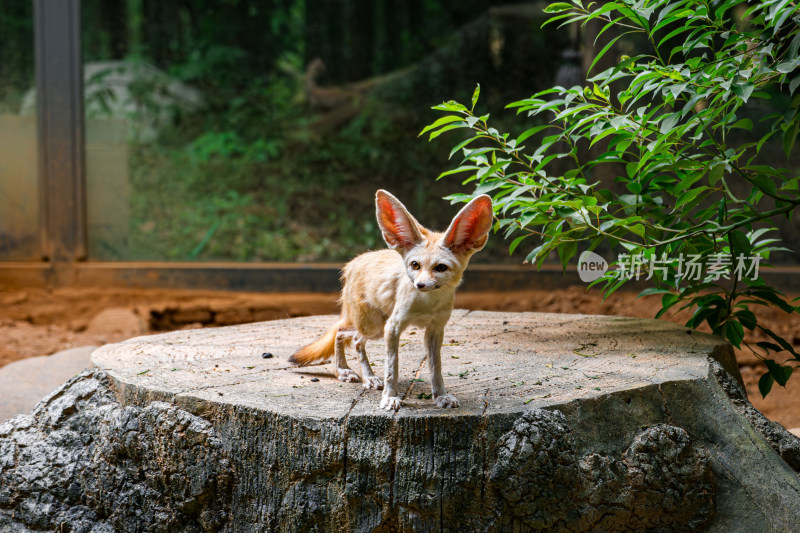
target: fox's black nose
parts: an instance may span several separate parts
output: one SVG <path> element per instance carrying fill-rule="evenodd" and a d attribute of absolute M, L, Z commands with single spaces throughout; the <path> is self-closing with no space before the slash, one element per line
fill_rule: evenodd
<path fill-rule="evenodd" d="M 425 288 L 425 284 L 421 282 L 418 282 L 416 285 L 416 286 L 418 289 L 422 289 Z"/>

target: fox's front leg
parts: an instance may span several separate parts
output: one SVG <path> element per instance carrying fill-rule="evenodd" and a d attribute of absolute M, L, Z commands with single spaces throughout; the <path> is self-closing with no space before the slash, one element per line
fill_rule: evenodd
<path fill-rule="evenodd" d="M 380 407 L 389 410 L 397 410 L 401 407 L 402 402 L 397 392 L 397 380 L 399 369 L 399 361 L 398 357 L 399 345 L 399 340 L 402 329 L 399 324 L 390 320 L 386 324 L 384 331 L 384 336 L 387 349 L 387 356 L 385 364 L 384 387 Z"/>
<path fill-rule="evenodd" d="M 441 371 L 441 347 L 443 339 L 444 325 L 432 325 L 426 328 L 425 337 L 425 342 L 429 367 L 431 376 L 431 383 L 432 395 L 437 406 L 441 408 L 454 408 L 459 407 L 459 402 L 454 396 L 446 393 Z"/>

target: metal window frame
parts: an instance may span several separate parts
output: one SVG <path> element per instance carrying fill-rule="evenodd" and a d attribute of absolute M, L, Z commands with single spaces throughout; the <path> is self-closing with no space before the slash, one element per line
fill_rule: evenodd
<path fill-rule="evenodd" d="M 49 263 L 48 280 L 51 285 L 65 285 L 74 282 L 76 262 L 86 259 L 86 219 L 84 163 L 83 86 L 81 47 L 81 0 L 34 0 L 34 23 L 37 93 L 38 159 L 41 211 L 40 227 L 44 260 Z"/>
<path fill-rule="evenodd" d="M 34 0 L 34 12 L 38 121 L 40 198 L 41 206 L 40 232 L 44 256 L 40 262 L 0 262 L 0 285 L 35 287 L 104 287 L 171 288 L 284 292 L 307 291 L 338 292 L 340 264 L 204 262 L 200 263 L 168 262 L 92 262 L 87 256 L 87 237 L 82 53 L 81 44 L 81 0 Z M 552 289 L 582 284 L 573 268 L 564 273 L 558 265 L 546 265 L 539 271 L 532 266 L 472 265 L 465 276 L 464 290 L 514 291 L 537 288 Z M 800 291 L 800 267 L 782 267 L 763 273 L 767 280 L 787 290 Z"/>

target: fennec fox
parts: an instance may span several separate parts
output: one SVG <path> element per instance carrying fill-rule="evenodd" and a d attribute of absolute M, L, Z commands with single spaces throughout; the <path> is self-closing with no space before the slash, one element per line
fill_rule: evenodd
<path fill-rule="evenodd" d="M 410 325 L 424 327 L 427 358 L 431 376 L 432 395 L 437 406 L 444 408 L 459 407 L 456 397 L 446 393 L 442 377 L 440 353 L 444 328 L 453 310 L 455 291 L 472 255 L 484 247 L 492 224 L 492 203 L 489 196 L 483 195 L 474 199 L 457 214 L 446 231 L 441 233 L 431 231 L 421 226 L 398 199 L 381 189 L 376 194 L 376 215 L 385 241 L 391 249 L 368 252 L 354 258 L 342 270 L 341 319 L 317 341 L 302 348 L 290 357 L 290 362 L 301 367 L 316 361 L 328 359 L 334 354 L 339 381 L 358 382 L 359 376 L 347 366 L 344 346 L 352 340 L 359 357 L 364 388 L 383 389 L 380 408 L 397 411 L 402 404 L 397 393 L 399 336 Z M 385 338 L 387 349 L 384 382 L 374 375 L 365 351 L 366 340 Z"/>

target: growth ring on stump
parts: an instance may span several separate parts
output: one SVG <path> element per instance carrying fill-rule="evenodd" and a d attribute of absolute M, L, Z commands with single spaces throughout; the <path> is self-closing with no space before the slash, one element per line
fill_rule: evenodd
<path fill-rule="evenodd" d="M 319 337 L 337 318 L 332 316 L 302 318 L 213 329 L 187 330 L 133 339 L 98 349 L 92 357 L 123 405 L 140 408 L 162 401 L 207 421 L 219 445 L 211 451 L 229 466 L 224 517 L 210 521 L 223 531 L 539 531 L 715 530 L 719 531 L 784 530 L 798 519 L 800 487 L 796 474 L 772 449 L 753 424 L 755 416 L 737 386 L 738 371 L 730 346 L 717 338 L 662 321 L 599 316 L 455 311 L 446 329 L 442 360 L 446 389 L 460 400 L 459 409 L 437 409 L 432 401 L 421 330 L 410 328 L 401 339 L 399 384 L 405 405 L 396 413 L 379 410 L 380 392 L 336 380 L 333 364 L 296 368 L 286 362 L 296 348 Z M 384 343 L 373 341 L 366 346 L 377 375 L 383 375 Z"/>

